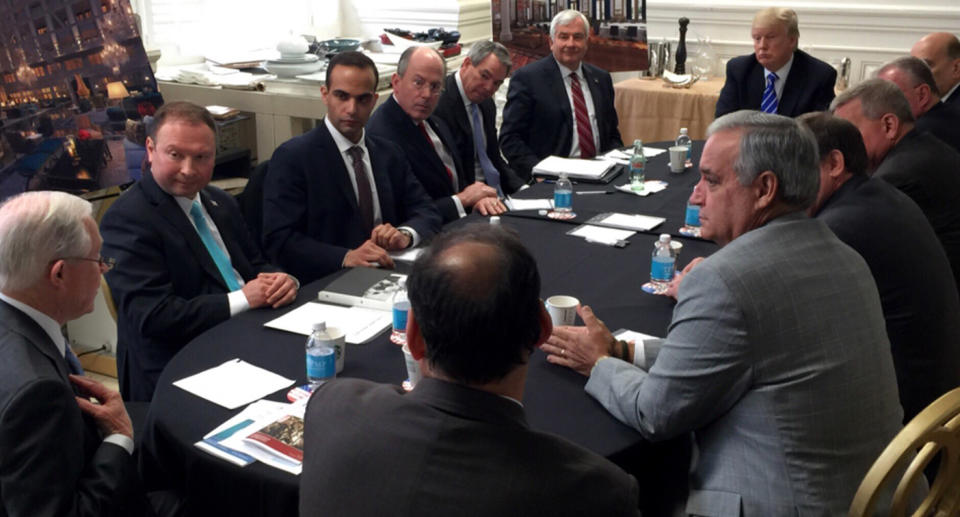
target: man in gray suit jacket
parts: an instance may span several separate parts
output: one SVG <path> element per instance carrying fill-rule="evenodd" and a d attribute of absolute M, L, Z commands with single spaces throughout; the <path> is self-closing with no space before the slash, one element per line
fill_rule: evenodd
<path fill-rule="evenodd" d="M 132 425 L 118 393 L 82 376 L 82 368 L 60 332 L 63 324 L 93 310 L 101 274 L 110 266 L 100 255 L 101 240 L 89 202 L 61 192 L 32 192 L 10 199 L 0 209 L 0 516 L 135 516 L 148 511 L 142 492 L 136 497 Z M 100 403 L 91 404 L 90 396 Z"/>
<path fill-rule="evenodd" d="M 876 285 L 864 260 L 838 240 L 824 224 L 802 213 L 817 195 L 817 148 L 810 132 L 786 117 L 743 111 L 724 116 L 712 123 L 700 164 L 702 177 L 690 200 L 701 207 L 702 234 L 724 247 L 688 272 L 679 287 L 678 301 L 666 339 L 620 345 L 587 306 L 580 309 L 586 328 L 557 328 L 544 348 L 550 362 L 568 366 L 590 377 L 585 389 L 615 416 L 653 441 L 693 432 L 699 456 L 691 472 L 686 513 L 700 515 L 843 515 L 865 472 L 899 429 L 902 413 Z"/>

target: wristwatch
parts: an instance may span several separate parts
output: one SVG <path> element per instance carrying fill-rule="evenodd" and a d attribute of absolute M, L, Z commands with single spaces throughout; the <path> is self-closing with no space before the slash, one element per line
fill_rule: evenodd
<path fill-rule="evenodd" d="M 403 234 L 407 236 L 409 239 L 409 243 L 407 246 L 408 248 L 413 245 L 414 240 L 413 238 L 413 234 L 408 230 L 403 228 L 399 228 L 398 231 Z"/>

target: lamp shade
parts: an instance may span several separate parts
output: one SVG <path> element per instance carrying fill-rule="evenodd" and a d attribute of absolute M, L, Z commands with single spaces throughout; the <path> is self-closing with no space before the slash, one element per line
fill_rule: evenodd
<path fill-rule="evenodd" d="M 114 82 L 107 83 L 107 91 L 109 99 L 122 99 L 129 96 L 129 94 L 124 84 L 119 81 Z"/>

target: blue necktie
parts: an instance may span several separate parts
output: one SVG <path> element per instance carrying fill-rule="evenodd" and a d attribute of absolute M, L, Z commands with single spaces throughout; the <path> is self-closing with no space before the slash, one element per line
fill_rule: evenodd
<path fill-rule="evenodd" d="M 502 198 L 503 194 L 500 183 L 500 173 L 494 166 L 488 156 L 483 141 L 483 129 L 477 104 L 473 103 L 471 106 L 471 114 L 474 144 L 477 156 L 487 184 L 497 190 L 499 196 Z"/>
<path fill-rule="evenodd" d="M 192 205 L 190 211 L 191 216 L 196 226 L 199 235 L 208 252 L 214 261 L 217 267 L 230 291 L 235 291 L 241 288 L 234 273 L 229 259 L 220 247 L 216 243 L 203 215 L 199 201 L 195 201 Z"/>
<path fill-rule="evenodd" d="M 82 366 L 78 358 L 72 351 L 69 345 L 65 343 L 65 359 L 69 368 L 71 374 L 78 375 L 84 375 L 84 371 Z"/>
<path fill-rule="evenodd" d="M 762 97 L 760 110 L 763 112 L 768 113 L 776 113 L 778 106 L 778 102 L 774 85 L 779 76 L 772 72 L 767 75 L 767 84 Z"/>

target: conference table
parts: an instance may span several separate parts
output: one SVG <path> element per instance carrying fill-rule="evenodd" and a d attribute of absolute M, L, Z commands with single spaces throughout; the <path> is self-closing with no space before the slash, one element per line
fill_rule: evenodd
<path fill-rule="evenodd" d="M 185 495 L 188 515 L 296 515 L 300 478 L 257 462 L 241 468 L 197 449 L 193 444 L 240 410 L 227 410 L 172 385 L 174 381 L 237 358 L 296 380 L 295 385 L 305 385 L 304 336 L 266 328 L 263 324 L 310 300 L 341 272 L 302 286 L 295 303 L 277 310 L 252 310 L 236 316 L 194 338 L 171 361 L 162 374 L 147 419 L 140 449 L 142 470 L 147 489 L 176 488 Z M 649 280 L 652 248 L 660 232 L 676 234 L 682 223 L 686 200 L 699 176 L 695 169 L 671 175 L 664 154 L 649 160 L 647 178 L 668 181 L 668 189 L 646 197 L 617 192 L 609 195 L 574 195 L 574 210 L 579 216 L 572 222 L 550 220 L 536 211 L 501 216 L 501 225 L 517 231 L 538 262 L 544 299 L 555 294 L 571 295 L 590 305 L 612 330 L 623 328 L 663 337 L 669 324 L 674 303 L 670 298 L 644 293 L 639 287 Z M 587 378 L 566 368 L 547 363 L 543 351 L 536 350 L 531 358 L 523 403 L 530 428 L 556 434 L 615 461 L 656 450 L 657 444 L 648 444 L 639 433 L 615 420 L 583 390 Z M 346 346 L 343 377 L 354 377 L 398 385 L 407 377 L 401 348 L 389 342 L 387 331 L 366 344 Z M 566 233 L 592 214 L 613 211 L 661 216 L 667 220 L 653 231 L 634 234 L 625 249 L 592 243 Z M 713 243 L 694 238 L 678 237 L 684 243 L 681 264 L 698 255 L 708 255 L 717 248 Z M 518 198 L 551 197 L 553 185 L 543 182 L 516 194 Z M 608 185 L 574 184 L 574 191 L 610 190 L 627 180 L 625 173 Z M 487 218 L 472 215 L 450 225 L 488 224 Z M 270 400 L 285 401 L 286 388 L 266 397 Z M 695 143 L 694 158 L 698 157 L 702 144 Z M 404 272 L 409 267 L 402 264 L 397 268 Z"/>
<path fill-rule="evenodd" d="M 686 88 L 676 88 L 668 86 L 662 79 L 642 78 L 627 79 L 614 85 L 615 93 L 615 108 L 618 114 L 619 128 L 623 142 L 628 145 L 636 139 L 641 139 L 645 142 L 672 140 L 676 138 L 681 127 L 687 127 L 689 136 L 695 140 L 704 139 L 707 127 L 714 119 L 715 107 L 725 79 L 721 77 L 700 80 Z"/>

